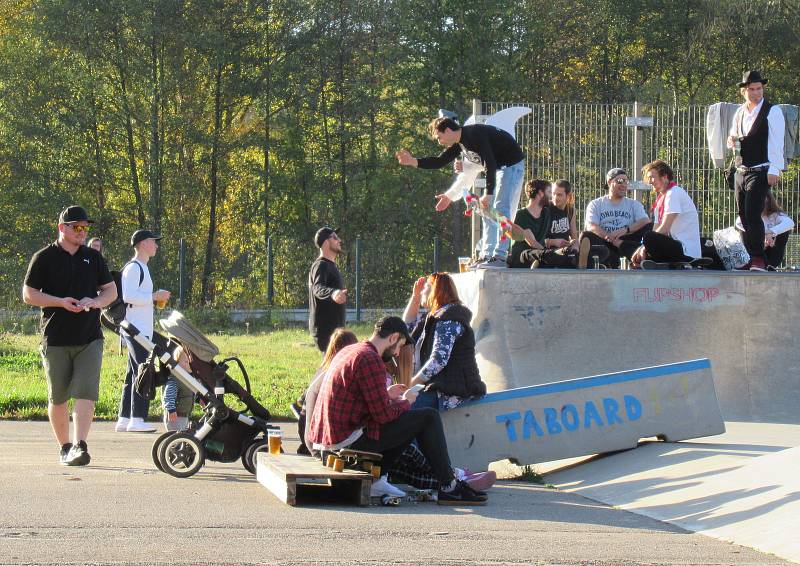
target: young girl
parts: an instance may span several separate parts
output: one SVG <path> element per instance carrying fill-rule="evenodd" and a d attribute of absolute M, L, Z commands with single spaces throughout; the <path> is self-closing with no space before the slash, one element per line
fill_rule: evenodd
<path fill-rule="evenodd" d="M 171 374 L 162 390 L 162 401 L 164 424 L 167 431 L 180 431 L 188 428 L 190 418 L 194 402 L 194 394 L 187 388 L 178 382 Z M 178 365 L 191 374 L 189 353 L 180 345 L 174 350 L 173 355 L 178 361 Z"/>

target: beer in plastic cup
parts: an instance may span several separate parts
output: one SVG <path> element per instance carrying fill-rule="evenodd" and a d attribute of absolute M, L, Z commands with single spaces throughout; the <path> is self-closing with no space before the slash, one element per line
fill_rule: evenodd
<path fill-rule="evenodd" d="M 282 431 L 278 430 L 270 429 L 268 433 L 268 439 L 269 453 L 273 455 L 279 455 L 281 451 Z"/>
<path fill-rule="evenodd" d="M 157 309 L 161 310 L 165 308 L 168 302 L 168 300 L 155 300 L 155 305 Z"/>
<path fill-rule="evenodd" d="M 458 260 L 459 268 L 459 272 L 462 273 L 467 272 L 470 261 L 470 257 L 459 257 Z"/>

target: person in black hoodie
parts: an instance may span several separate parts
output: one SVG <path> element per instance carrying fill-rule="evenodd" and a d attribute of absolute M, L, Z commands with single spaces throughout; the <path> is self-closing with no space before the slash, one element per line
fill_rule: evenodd
<path fill-rule="evenodd" d="M 454 408 L 466 399 L 486 395 L 486 385 L 481 379 L 475 356 L 475 337 L 470 324 L 472 312 L 460 302 L 455 285 L 451 277 L 445 273 L 435 273 L 427 277 L 419 278 L 414 286 L 411 297 L 403 315 L 404 321 L 408 324 L 415 347 L 414 361 L 415 373 L 409 385 L 424 384 L 425 388 L 418 396 L 414 408 L 433 407 L 442 410 Z M 420 306 L 428 308 L 425 316 L 420 315 Z"/>
<path fill-rule="evenodd" d="M 342 276 L 335 262 L 338 255 L 341 251 L 341 241 L 335 229 L 326 226 L 318 230 L 315 236 L 315 243 L 320 250 L 320 254 L 311 267 L 308 279 L 309 301 L 309 331 L 320 351 L 325 353 L 331 335 L 335 329 L 345 325 L 347 293 Z"/>

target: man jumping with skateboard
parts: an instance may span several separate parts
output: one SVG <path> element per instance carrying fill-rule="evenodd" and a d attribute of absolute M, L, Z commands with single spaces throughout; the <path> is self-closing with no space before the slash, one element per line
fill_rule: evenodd
<path fill-rule="evenodd" d="M 472 489 L 466 483 L 455 478 L 449 459 L 447 445 L 438 411 L 430 408 L 410 410 L 417 393 L 399 384 L 386 388 L 386 371 L 384 363 L 396 355 L 403 344 L 411 342 L 407 326 L 400 317 L 388 316 L 378 321 L 371 337 L 367 340 L 342 349 L 333 360 L 318 395 L 309 427 L 308 435 L 315 449 L 326 451 L 340 450 L 344 448 L 379 453 L 383 456 L 382 468 L 387 470 L 410 443 L 415 439 L 442 484 L 438 494 L 438 503 L 444 505 L 482 505 L 486 503 L 486 495 Z M 382 478 L 373 484 L 372 496 L 392 495 L 403 492 Z"/>

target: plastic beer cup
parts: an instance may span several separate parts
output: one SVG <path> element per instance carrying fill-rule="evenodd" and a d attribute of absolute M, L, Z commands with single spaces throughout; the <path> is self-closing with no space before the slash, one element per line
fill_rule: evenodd
<path fill-rule="evenodd" d="M 273 455 L 278 455 L 281 453 L 282 431 L 278 430 L 270 429 L 268 433 L 268 439 L 269 453 Z"/>

